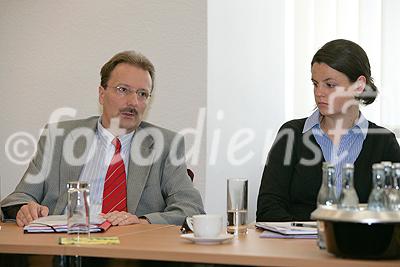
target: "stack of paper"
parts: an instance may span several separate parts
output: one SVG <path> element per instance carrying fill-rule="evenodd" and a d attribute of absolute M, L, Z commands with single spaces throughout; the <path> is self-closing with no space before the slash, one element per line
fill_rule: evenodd
<path fill-rule="evenodd" d="M 317 238 L 317 233 L 316 222 L 257 222 L 256 225 L 259 228 L 267 230 L 260 235 L 260 237 L 281 238 L 298 238 L 307 239 L 311 238 L 312 239 Z"/>
<path fill-rule="evenodd" d="M 51 216 L 41 217 L 33 221 L 28 225 L 23 228 L 25 233 L 51 232 L 67 232 L 68 230 L 67 223 L 67 219 L 66 215 L 49 215 Z M 108 228 L 104 226 L 104 220 L 102 221 L 91 221 L 90 232 L 101 232 L 107 230 Z"/>

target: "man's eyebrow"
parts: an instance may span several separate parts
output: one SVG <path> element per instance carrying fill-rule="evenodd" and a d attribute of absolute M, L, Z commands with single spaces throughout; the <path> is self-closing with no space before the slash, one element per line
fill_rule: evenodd
<path fill-rule="evenodd" d="M 122 83 L 118 83 L 117 86 L 123 86 L 131 88 L 131 86 L 127 84 Z"/>
<path fill-rule="evenodd" d="M 143 90 L 150 91 L 149 89 L 145 88 L 139 88 L 141 87 L 137 88 L 133 87 L 127 84 L 122 83 L 118 83 L 117 87 L 118 86 L 122 86 L 130 88 L 139 90 Z"/>

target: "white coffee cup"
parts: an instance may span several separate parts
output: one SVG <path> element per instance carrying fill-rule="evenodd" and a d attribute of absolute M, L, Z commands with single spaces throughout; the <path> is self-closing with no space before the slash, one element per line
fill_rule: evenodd
<path fill-rule="evenodd" d="M 203 238 L 214 238 L 219 236 L 222 232 L 223 220 L 222 215 L 212 214 L 204 214 L 200 215 L 195 215 L 192 217 L 187 217 L 186 221 L 190 229 L 194 232 L 194 236 L 196 237 Z"/>

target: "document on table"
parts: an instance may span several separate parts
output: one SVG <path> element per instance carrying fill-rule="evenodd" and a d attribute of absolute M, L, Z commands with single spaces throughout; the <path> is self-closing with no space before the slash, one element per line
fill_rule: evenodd
<path fill-rule="evenodd" d="M 91 245 L 105 245 L 116 244 L 120 244 L 120 241 L 118 237 L 89 237 L 91 238 L 83 237 L 78 237 L 80 238 L 74 237 L 71 238 L 67 237 L 60 237 L 59 243 L 62 245 L 73 245 L 77 244 L 82 245 L 82 244 Z"/>
<path fill-rule="evenodd" d="M 317 233 L 316 222 L 257 222 L 256 227 L 267 230 L 260 234 L 260 237 L 279 238 L 295 238 L 308 239 L 308 238 L 312 239 L 317 237 Z"/>
<path fill-rule="evenodd" d="M 67 219 L 66 215 L 51 215 L 49 216 L 41 217 L 33 221 L 28 225 L 23 228 L 25 233 L 40 233 L 48 232 L 46 233 L 59 232 L 67 232 L 68 229 L 67 224 Z M 110 224 L 105 220 L 100 218 L 96 218 L 95 220 L 91 220 L 90 232 L 101 232 L 105 231 L 109 228 Z"/>

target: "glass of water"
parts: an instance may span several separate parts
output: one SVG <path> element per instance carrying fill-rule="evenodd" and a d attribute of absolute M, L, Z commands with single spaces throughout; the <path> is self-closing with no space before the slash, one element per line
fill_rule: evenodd
<path fill-rule="evenodd" d="M 236 235 L 243 234 L 247 234 L 247 221 L 248 199 L 248 179 L 232 178 L 227 180 L 227 232 Z"/>
<path fill-rule="evenodd" d="M 89 237 L 90 229 L 90 213 L 89 190 L 89 185 L 87 182 L 77 181 L 67 182 L 68 193 L 67 216 L 67 220 L 68 234 L 77 234 L 78 239 L 80 234 L 85 234 L 86 237 Z"/>

